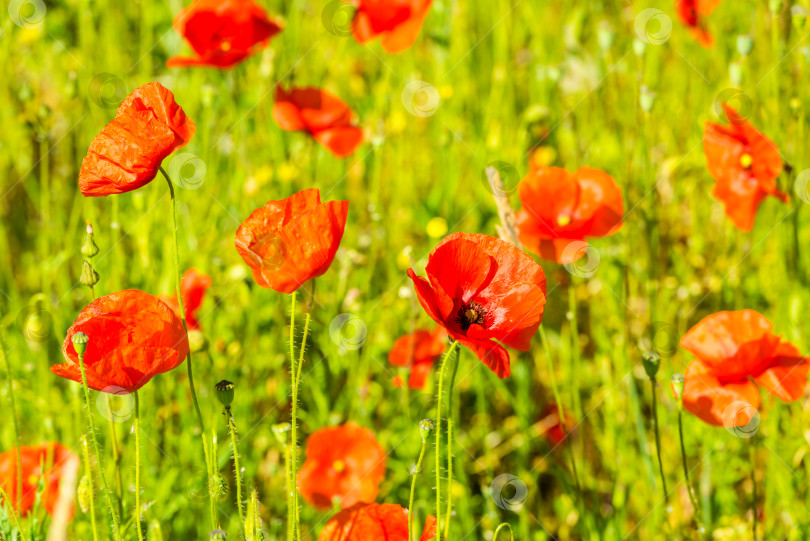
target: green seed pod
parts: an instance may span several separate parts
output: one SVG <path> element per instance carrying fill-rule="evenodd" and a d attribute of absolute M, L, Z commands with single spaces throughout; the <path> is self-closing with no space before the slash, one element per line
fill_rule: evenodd
<path fill-rule="evenodd" d="M 650 351 L 643 354 L 642 358 L 645 371 L 650 379 L 654 379 L 659 369 L 660 363 L 660 355 L 654 351 Z"/>
<path fill-rule="evenodd" d="M 82 266 L 82 270 L 80 279 L 80 283 L 85 286 L 90 287 L 94 286 L 98 283 L 99 279 L 99 274 L 95 270 L 89 261 L 85 259 Z"/>
<path fill-rule="evenodd" d="M 679 410 L 681 410 L 683 406 L 683 399 L 684 381 L 685 379 L 683 374 L 676 374 L 672 376 L 671 383 L 671 387 L 677 401 Z"/>
<path fill-rule="evenodd" d="M 781 0 L 770 0 L 769 5 L 771 13 L 775 15 L 778 15 L 781 11 L 783 7 L 783 1 Z"/>
<path fill-rule="evenodd" d="M 89 339 L 88 335 L 82 332 L 77 332 L 72 336 L 71 340 L 77 353 L 80 357 L 84 355 Z"/>
<path fill-rule="evenodd" d="M 610 24 L 606 21 L 602 21 L 598 26 L 597 35 L 597 39 L 599 46 L 602 51 L 608 51 L 613 44 L 615 37 L 615 32 Z"/>
<path fill-rule="evenodd" d="M 747 34 L 742 34 L 737 36 L 737 49 L 740 55 L 745 57 L 749 55 L 752 51 L 754 44 L 754 40 L 752 36 Z"/>
<path fill-rule="evenodd" d="M 88 513 L 90 508 L 90 502 L 93 497 L 93 492 L 91 479 L 87 475 L 83 475 L 77 489 L 77 497 L 80 509 L 84 513 Z"/>
<path fill-rule="evenodd" d="M 231 382 L 226 380 L 222 380 L 215 385 L 217 396 L 221 404 L 227 408 L 231 405 L 234 399 L 234 393 L 235 385 Z"/>
<path fill-rule="evenodd" d="M 81 250 L 82 255 L 91 258 L 98 254 L 99 249 L 94 241 L 93 228 L 88 220 L 87 224 L 85 240 Z"/>
<path fill-rule="evenodd" d="M 420 434 L 422 438 L 423 442 L 426 442 L 433 430 L 434 430 L 435 426 L 432 420 L 428 419 L 422 419 L 419 424 Z"/>
<path fill-rule="evenodd" d="M 291 423 L 279 423 L 272 426 L 272 431 L 278 441 L 282 446 L 286 446 L 288 442 L 288 438 L 287 434 L 291 431 Z"/>

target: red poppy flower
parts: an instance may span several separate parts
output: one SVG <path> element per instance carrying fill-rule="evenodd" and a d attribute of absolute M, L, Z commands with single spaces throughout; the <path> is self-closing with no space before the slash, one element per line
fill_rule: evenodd
<path fill-rule="evenodd" d="M 306 281 L 324 274 L 332 263 L 343 235 L 348 212 L 349 201 L 332 201 L 321 204 L 319 189 L 308 189 L 279 201 L 271 201 L 255 211 L 241 224 L 236 233 L 235 244 L 237 250 L 247 265 L 251 267 L 254 279 L 260 286 L 284 293 L 291 293 Z"/>
<path fill-rule="evenodd" d="M 545 436 L 553 446 L 557 446 L 566 440 L 567 434 L 559 416 L 556 404 L 552 404 L 546 408 L 539 424 L 541 434 Z M 572 432 L 576 422 L 574 418 L 570 415 L 568 411 L 564 411 L 565 424 L 568 429 L 568 435 Z"/>
<path fill-rule="evenodd" d="M 299 490 L 303 498 L 316 508 L 327 509 L 332 506 L 333 499 L 338 499 L 342 508 L 347 508 L 359 502 L 373 502 L 378 494 L 379 485 L 385 475 L 386 463 L 386 453 L 370 430 L 350 422 L 342 426 L 321 428 L 309 436 L 306 443 L 306 459 L 298 475 Z"/>
<path fill-rule="evenodd" d="M 139 87 L 120 104 L 115 117 L 93 140 L 83 161 L 79 177 L 80 192 L 86 196 L 103 196 L 123 193 L 134 190 L 150 182 L 157 174 L 162 161 L 175 150 L 187 144 L 194 134 L 196 128 L 194 122 L 186 116 L 182 108 L 175 102 L 173 94 L 159 83 L 152 82 Z"/>
<path fill-rule="evenodd" d="M 155 375 L 169 371 L 179 366 L 187 355 L 189 347 L 187 337 L 181 321 L 171 309 L 156 297 L 137 290 L 123 290 L 97 299 L 83 309 L 74 323 L 68 330 L 62 349 L 66 362 L 50 366 L 54 374 L 81 383 L 81 375 L 78 357 L 72 341 L 72 336 L 80 331 L 90 337 L 83 357 L 88 386 L 93 389 L 118 394 L 124 391 L 131 393 L 137 391 Z"/>
<path fill-rule="evenodd" d="M 706 47 L 713 45 L 713 38 L 706 28 L 704 18 L 709 16 L 720 3 L 722 0 L 676 0 L 677 13 L 683 24 L 689 27 L 690 31 L 700 44 Z"/>
<path fill-rule="evenodd" d="M 784 401 L 794 401 L 802 396 L 810 366 L 794 346 L 773 333 L 771 322 L 752 309 L 732 312 L 720 312 L 706 317 L 686 333 L 680 344 L 697 358 L 686 368 L 683 401 L 685 408 L 709 424 L 728 426 L 746 426 L 759 405 L 760 397 L 757 385 L 764 387 L 768 392 Z"/>
<path fill-rule="evenodd" d="M 466 346 L 501 379 L 510 375 L 509 354 L 499 342 L 515 349 L 526 351 L 541 322 L 546 300 L 546 281 L 542 268 L 523 252 L 505 241 L 481 234 L 453 233 L 439 243 L 430 255 L 426 269 L 427 279 L 417 276 L 411 268 L 407 273 L 414 283 L 418 299 L 428 315 L 447 330 L 451 338 Z"/>
<path fill-rule="evenodd" d="M 268 41 L 282 30 L 282 24 L 268 16 L 264 9 L 252 0 L 195 0 L 192 5 L 178 13 L 173 25 L 176 31 L 183 36 L 196 53 L 194 57 L 176 56 L 167 60 L 167 67 L 199 66 L 221 68 L 230 68 L 262 49 Z"/>
<path fill-rule="evenodd" d="M 408 510 L 396 504 L 383 504 L 372 503 L 368 504 L 358 504 L 337 513 L 331 518 L 319 535 L 318 541 L 408 541 Z M 428 515 L 420 541 L 428 541 L 436 537 L 436 518 L 432 515 Z"/>
<path fill-rule="evenodd" d="M 729 124 L 724 126 L 710 122 L 706 123 L 703 144 L 709 172 L 716 182 L 712 192 L 713 196 L 722 202 L 725 208 L 725 212 L 737 228 L 747 232 L 752 229 L 757 209 L 766 196 L 772 195 L 787 203 L 790 197 L 777 189 L 775 180 L 782 171 L 782 162 L 778 148 L 773 142 L 757 130 L 731 107 L 725 104 L 725 113 Z"/>
<path fill-rule="evenodd" d="M 431 7 L 432 0 L 355 0 L 357 9 L 353 23 L 353 35 L 359 43 L 364 44 L 379 37 L 382 48 L 389 54 L 396 54 L 408 49 L 414 44 Z"/>
<path fill-rule="evenodd" d="M 300 88 L 292 88 L 288 93 L 279 87 L 276 94 L 276 101 L 273 107 L 273 117 L 281 128 L 288 131 L 306 131 L 317 141 L 336 156 L 342 158 L 351 155 L 361 143 L 363 139 L 362 129 L 351 124 L 353 113 L 347 104 L 328 91 L 312 87 Z"/>
<path fill-rule="evenodd" d="M 18 495 L 18 479 L 17 452 L 16 448 L 0 454 L 0 486 L 10 499 L 15 510 L 23 516 L 27 515 L 32 509 L 35 503 L 40 479 L 43 475 L 43 463 L 45 467 L 45 477 L 41 502 L 46 511 L 52 515 L 60 504 L 65 505 L 71 519 L 73 515 L 73 494 L 65 490 L 60 490 L 60 484 L 63 478 L 77 475 L 79 463 L 79 457 L 61 443 L 53 443 L 20 448 L 20 458 L 22 474 L 22 493 Z"/>
<path fill-rule="evenodd" d="M 389 362 L 395 366 L 407 367 L 411 369 L 408 381 L 409 387 L 413 389 L 423 389 L 429 375 L 431 367 L 447 348 L 447 332 L 443 327 L 437 326 L 433 332 L 425 330 L 418 330 L 412 333 L 401 336 L 395 341 L 388 357 Z M 395 386 L 401 386 L 401 378 L 395 379 Z"/>
<path fill-rule="evenodd" d="M 212 281 L 210 277 L 194 268 L 190 268 L 182 275 L 180 287 L 185 310 L 186 322 L 189 330 L 198 330 L 200 327 L 196 315 L 203 302 L 207 289 L 212 285 Z M 180 316 L 180 308 L 175 294 L 170 295 L 160 295 L 160 299 L 172 309 L 179 318 Z"/>
<path fill-rule="evenodd" d="M 530 251 L 546 259 L 564 263 L 571 263 L 585 254 L 585 237 L 599 237 L 613 234 L 621 227 L 624 208 L 621 191 L 612 177 L 599 170 L 583 167 L 572 173 L 556 167 L 532 170 L 518 185 L 518 194 L 523 207 L 516 215 L 520 241 Z"/>

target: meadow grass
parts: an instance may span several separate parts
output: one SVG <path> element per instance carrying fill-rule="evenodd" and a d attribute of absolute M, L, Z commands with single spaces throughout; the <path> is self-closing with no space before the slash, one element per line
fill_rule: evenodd
<path fill-rule="evenodd" d="M 593 242 L 595 258 L 585 270 L 544 262 L 549 292 L 543 327 L 549 342 L 550 364 L 538 335 L 529 352 L 512 352 L 512 377 L 501 381 L 462 347 L 455 385 L 452 539 L 491 539 L 500 523 L 510 522 L 516 539 L 750 539 L 755 470 L 760 539 L 809 538 L 807 398 L 788 405 L 764 396 L 759 430 L 745 439 L 684 414 L 684 441 L 705 533 L 697 533 L 681 464 L 676 405 L 667 382 L 692 359 L 676 342 L 701 317 L 725 309 L 756 308 L 803 353 L 809 350 L 804 318 L 808 308 L 807 210 L 792 189 L 810 163 L 805 155 L 807 32 L 791 25 L 788 2 L 776 19 L 765 2 L 724 2 L 709 19 L 716 46 L 703 49 L 678 22 L 671 2 L 495 0 L 480 3 L 436 0 L 415 47 L 395 56 L 329 32 L 321 18 L 325 2 L 262 2 L 269 13 L 285 17 L 285 29 L 266 50 L 230 71 L 164 68 L 166 57 L 188 50 L 170 24 L 182 1 L 50 1 L 42 23 L 21 29 L 9 16 L 0 20 L 0 131 L 0 336 L 9 362 L 22 444 L 59 440 L 79 454 L 86 423 L 81 386 L 50 374 L 69 326 L 91 296 L 79 283 L 85 218 L 95 226 L 97 296 L 130 287 L 154 294 L 173 292 L 175 277 L 168 191 L 161 178 L 134 192 L 106 198 L 84 198 L 77 189 L 78 170 L 89 145 L 125 95 L 147 81 L 161 81 L 198 126 L 194 139 L 180 151 L 199 157 L 206 173 L 198 189 L 177 188 L 181 265 L 208 272 L 214 284 L 199 316 L 208 346 L 194 357 L 195 381 L 206 427 L 218 434 L 216 465 L 235 490 L 228 424 L 213 388 L 223 378 L 237 384 L 231 409 L 238 433 L 244 498 L 256 489 L 267 539 L 285 539 L 287 510 L 283 449 L 272 433 L 273 424 L 290 420 L 289 297 L 255 286 L 232 241 L 236 229 L 254 208 L 308 187 L 319 187 L 323 200 L 349 199 L 349 220 L 337 259 L 317 285 L 300 392 L 299 439 L 324 426 L 351 421 L 373 429 L 390 456 L 379 500 L 408 505 L 412 467 L 420 453 L 419 420 L 434 417 L 436 372 L 424 392 L 393 388 L 387 353 L 398 335 L 433 324 L 418 306 L 406 271 L 412 261 L 421 275 L 429 252 L 446 230 L 495 234 L 498 212 L 483 171 L 488 163 L 503 161 L 507 189 L 527 172 L 530 157 L 572 170 L 586 164 L 609 172 L 623 189 L 627 214 L 621 232 Z M 209 534 L 206 476 L 185 368 L 158 376 L 140 391 L 143 516 L 151 539 L 200 539 Z M 777 145 L 793 169 L 778 180 L 793 202 L 764 201 L 751 234 L 736 231 L 714 199 L 702 149 L 703 123 L 717 120 L 720 99 L 732 99 Z M 281 131 L 270 115 L 276 86 L 294 83 L 327 87 L 352 106 L 367 140 L 353 156 L 340 161 L 302 134 Z M 575 425 L 573 437 L 555 447 L 536 430 L 543 411 L 553 403 L 550 366 Z M 131 407 L 122 400 L 114 424 L 122 453 L 123 505 L 132 515 L 135 462 Z M 652 428 L 650 387 L 641 356 L 652 343 L 662 356 L 657 389 L 663 469 L 670 494 L 663 500 Z M 644 8 L 660 8 L 673 25 L 669 39 L 639 51 L 634 22 Z M 417 117 L 402 102 L 403 89 L 413 80 L 430 83 L 440 98 L 434 114 Z M 416 525 L 434 510 L 432 444 L 415 488 Z M 216 508 L 228 538 L 240 538 L 242 528 L 232 494 Z M 300 503 L 303 539 L 315 539 L 330 515 Z M 114 484 L 109 430 L 100 405 L 95 413 L 109 483 Z M 91 518 L 77 509 L 68 538 L 90 539 Z M 0 429 L 0 451 L 15 447 L 13 425 L 5 414 Z M 742 59 L 736 41 L 743 34 L 753 37 L 753 52 Z M 491 484 L 505 473 L 518 479 L 493 496 Z M 95 500 L 97 525 L 108 538 L 103 500 Z M 649 113 L 639 106 L 644 87 L 656 95 Z M 336 331 L 329 326 L 343 312 L 358 318 Z M 0 389 L 4 412 L 10 397 L 5 383 Z M 574 457 L 581 493 L 572 474 Z"/>

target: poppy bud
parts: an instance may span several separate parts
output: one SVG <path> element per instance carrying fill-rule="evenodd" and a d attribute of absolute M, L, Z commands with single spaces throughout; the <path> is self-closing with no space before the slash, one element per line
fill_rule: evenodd
<path fill-rule="evenodd" d="M 79 357 L 83 357 L 86 350 L 87 344 L 90 338 L 85 333 L 81 332 L 77 332 L 70 338 L 73 344 L 77 354 Z"/>
<path fill-rule="evenodd" d="M 804 28 L 807 18 L 807 11 L 800 4 L 796 4 L 791 7 L 791 17 L 793 25 L 795 26 L 797 30 L 801 30 Z"/>
<path fill-rule="evenodd" d="M 615 33 L 611 25 L 607 21 L 603 21 L 598 25 L 597 38 L 599 46 L 602 51 L 608 51 L 611 47 L 614 41 Z"/>
<path fill-rule="evenodd" d="M 731 82 L 735 85 L 740 85 L 742 80 L 742 76 L 743 70 L 742 66 L 740 62 L 735 61 L 730 63 L 728 67 L 729 71 L 729 78 Z"/>
<path fill-rule="evenodd" d="M 428 419 L 422 419 L 419 424 L 420 434 L 424 443 L 427 441 L 435 426 L 432 420 Z"/>
<path fill-rule="evenodd" d="M 660 363 L 660 355 L 654 351 L 650 351 L 643 354 L 642 358 L 645 371 L 650 379 L 654 379 L 659 369 Z"/>
<path fill-rule="evenodd" d="M 229 486 L 223 476 L 218 473 L 216 473 L 209 478 L 209 490 L 211 495 L 215 501 L 221 502 L 225 500 L 229 493 Z"/>
<path fill-rule="evenodd" d="M 222 405 L 229 408 L 234 399 L 234 391 L 235 385 L 231 382 L 226 380 L 222 380 L 214 386 L 216 390 L 218 399 Z"/>
<path fill-rule="evenodd" d="M 93 496 L 92 491 L 91 479 L 85 474 L 81 479 L 77 491 L 77 497 L 81 511 L 84 513 L 88 513 L 90 506 L 90 500 Z"/>
<path fill-rule="evenodd" d="M 749 55 L 753 48 L 754 42 L 753 37 L 747 34 L 742 34 L 737 37 L 737 49 L 740 55 L 745 57 Z"/>
<path fill-rule="evenodd" d="M 98 283 L 99 279 L 99 275 L 92 266 L 90 262 L 86 259 L 85 259 L 82 266 L 82 270 L 80 278 L 80 283 L 85 286 L 90 287 L 94 286 Z"/>
<path fill-rule="evenodd" d="M 81 253 L 86 257 L 90 257 L 91 258 L 98 254 L 99 249 L 94 241 L 93 228 L 89 221 L 87 221 L 86 232 L 84 243 L 81 249 Z"/>
<path fill-rule="evenodd" d="M 782 0 L 770 0 L 769 4 L 770 10 L 772 14 L 777 15 L 782 11 L 783 4 Z"/>
<path fill-rule="evenodd" d="M 640 90 L 640 105 L 642 109 L 645 113 L 649 114 L 654 104 L 656 97 L 656 93 L 650 90 L 647 86 L 642 86 Z"/>
<path fill-rule="evenodd" d="M 279 443 L 285 446 L 287 445 L 287 433 L 291 432 L 291 427 L 290 423 L 279 423 L 272 426 L 272 431 Z"/>
<path fill-rule="evenodd" d="M 672 376 L 671 382 L 671 386 L 673 393 L 676 398 L 678 405 L 679 410 L 681 410 L 683 406 L 684 374 L 676 374 Z"/>
<path fill-rule="evenodd" d="M 260 539 L 262 530 L 258 494 L 257 490 L 253 490 L 248 501 L 244 527 L 245 527 L 245 534 L 247 539 Z"/>

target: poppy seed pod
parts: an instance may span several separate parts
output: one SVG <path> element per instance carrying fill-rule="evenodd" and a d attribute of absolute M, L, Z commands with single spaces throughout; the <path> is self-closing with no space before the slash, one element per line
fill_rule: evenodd
<path fill-rule="evenodd" d="M 76 332 L 71 339 L 72 342 L 76 351 L 77 355 L 83 356 L 86 350 L 89 339 L 87 334 L 80 332 Z"/>
<path fill-rule="evenodd" d="M 227 408 L 230 406 L 234 399 L 234 394 L 235 384 L 226 380 L 222 380 L 215 385 L 217 397 L 221 404 Z"/>
<path fill-rule="evenodd" d="M 660 356 L 657 352 L 653 351 L 649 351 L 644 353 L 642 358 L 645 371 L 650 379 L 654 379 L 658 371 L 660 364 Z"/>
<path fill-rule="evenodd" d="M 86 258 L 82 265 L 82 270 L 80 278 L 80 283 L 85 286 L 89 287 L 93 287 L 98 283 L 99 279 L 99 274 L 95 270 L 90 262 Z"/>
<path fill-rule="evenodd" d="M 683 394 L 685 377 L 684 374 L 674 374 L 671 379 L 671 387 L 677 401 L 679 410 L 683 408 Z"/>
<path fill-rule="evenodd" d="M 736 45 L 738 51 L 741 56 L 748 56 L 752 51 L 754 45 L 754 41 L 752 36 L 747 34 L 742 34 L 737 37 L 737 41 Z"/>
<path fill-rule="evenodd" d="M 427 441 L 430 435 L 435 428 L 433 421 L 429 419 L 422 419 L 419 424 L 420 433 L 423 443 Z"/>

